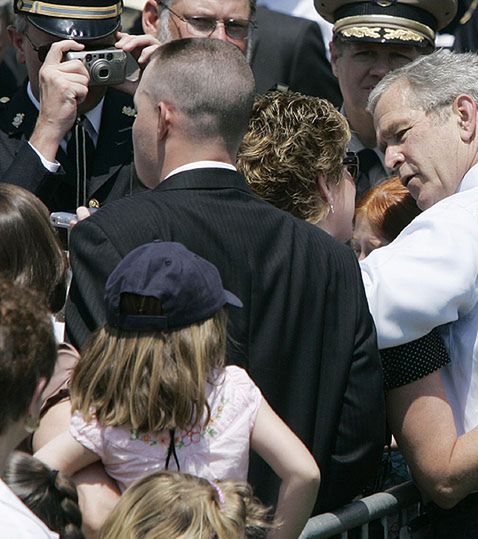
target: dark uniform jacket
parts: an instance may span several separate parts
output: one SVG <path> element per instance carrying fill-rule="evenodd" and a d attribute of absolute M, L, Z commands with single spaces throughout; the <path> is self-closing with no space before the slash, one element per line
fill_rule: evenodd
<path fill-rule="evenodd" d="M 3 132 L 0 138 L 0 180 L 22 186 L 39 196 L 51 211 L 75 211 L 77 206 L 77 179 L 75 167 L 61 147 L 58 151 L 57 159 L 62 166 L 59 172 L 54 174 L 48 172 L 43 166 L 39 158 L 26 142 L 33 132 L 38 115 L 38 111 L 28 96 L 25 83 L 8 103 L 0 105 L 0 128 Z M 87 183 L 87 200 L 80 199 L 80 203 L 95 207 L 142 189 L 134 173 L 132 162 L 132 144 L 131 131 L 134 118 L 134 113 L 131 97 L 122 92 L 109 88 L 105 97 L 97 146 L 92 161 L 92 174 Z"/>
<path fill-rule="evenodd" d="M 320 27 L 316 22 L 258 7 L 256 14 L 257 29 L 255 30 L 251 61 L 251 67 L 253 71 L 256 83 L 256 89 L 258 93 L 263 93 L 271 89 L 278 84 L 288 86 L 290 90 L 327 99 L 337 106 L 343 103 L 337 80 L 332 72 L 330 64 L 326 57 L 325 48 Z"/>
<path fill-rule="evenodd" d="M 225 286 L 245 303 L 242 309 L 229 309 L 232 340 L 228 360 L 246 368 L 272 406 L 303 440 L 316 457 L 321 469 L 322 479 L 317 510 L 335 508 L 355 496 L 374 472 L 383 450 L 384 436 L 384 401 L 382 375 L 373 323 L 367 305 L 357 261 L 351 249 L 337 242 L 325 232 L 274 207 L 253 194 L 239 173 L 213 167 L 179 173 L 165 180 L 154 190 L 111 203 L 73 228 L 70 239 L 70 258 L 73 270 L 73 279 L 67 310 L 67 331 L 73 343 L 81 347 L 89 333 L 105 321 L 103 298 L 106 279 L 118 262 L 136 246 L 158 239 L 179 242 L 218 266 Z M 250 478 L 259 497 L 271 503 L 277 492 L 277 481 L 270 469 L 257 459 L 252 461 Z"/>

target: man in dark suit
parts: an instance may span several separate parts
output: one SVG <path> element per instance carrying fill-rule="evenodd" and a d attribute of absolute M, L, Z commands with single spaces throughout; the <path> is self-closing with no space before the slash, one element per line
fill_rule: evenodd
<path fill-rule="evenodd" d="M 11 99 L 0 107 L 0 128 L 7 137 L 2 136 L 0 173 L 2 180 L 21 185 L 38 195 L 52 211 L 60 210 L 73 211 L 80 205 L 98 207 L 107 201 L 129 194 L 140 188 L 129 165 L 132 161 L 131 129 L 134 118 L 134 111 L 131 96 L 103 85 L 89 86 L 91 81 L 86 67 L 78 61 L 63 62 L 66 52 L 82 50 L 86 46 L 99 49 L 113 46 L 116 40 L 115 33 L 119 28 L 122 3 L 109 0 L 89 0 L 73 5 L 66 0 L 51 0 L 60 16 L 53 16 L 19 0 L 14 3 L 16 15 L 13 26 L 9 28 L 11 40 L 17 52 L 17 59 L 27 67 L 28 80 Z M 92 8 L 95 12 L 95 19 L 90 18 Z M 84 139 L 76 139 L 79 130 Z M 56 49 L 47 56 L 54 43 Z M 31 146 L 21 143 L 29 139 Z M 40 97 L 40 82 L 44 83 Z M 85 143 L 85 151 L 80 150 Z"/>
<path fill-rule="evenodd" d="M 256 28 L 254 33 L 250 64 L 255 77 L 257 93 L 263 93 L 278 85 L 286 85 L 290 90 L 327 99 L 338 107 L 342 103 L 342 99 L 337 80 L 332 72 L 330 64 L 327 59 L 322 35 L 319 25 L 313 21 L 280 13 L 266 8 L 258 7 L 256 13 Z"/>
<path fill-rule="evenodd" d="M 237 150 L 247 126 L 254 95 L 254 78 L 245 58 L 238 48 L 214 39 L 182 39 L 165 44 L 146 69 L 134 99 L 138 112 L 133 131 L 136 170 L 141 179 L 152 190 L 114 202 L 75 226 L 70 237 L 70 253 L 74 276 L 67 311 L 67 331 L 74 344 L 81 346 L 91 331 L 104 322 L 103 291 L 106 279 L 119 260 L 137 246 L 157 239 L 180 242 L 218 266 L 225 285 L 242 299 L 244 306 L 240 313 L 231 313 L 231 343 L 228 361 L 245 366 L 271 404 L 313 452 L 321 468 L 322 481 L 317 510 L 331 509 L 353 498 L 373 474 L 384 445 L 384 406 L 381 368 L 376 348 L 374 327 L 369 314 L 354 253 L 322 231 L 279 210 L 254 195 L 234 166 Z M 274 501 L 277 481 L 262 462 L 254 460 L 249 474 L 258 495 L 266 501 Z"/>

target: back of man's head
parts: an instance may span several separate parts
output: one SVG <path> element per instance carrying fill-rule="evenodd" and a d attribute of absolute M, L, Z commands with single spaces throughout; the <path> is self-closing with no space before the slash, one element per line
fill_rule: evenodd
<path fill-rule="evenodd" d="M 254 98 L 255 88 L 253 74 L 244 56 L 236 46 L 219 40 L 206 38 L 190 38 L 170 42 L 159 48 L 145 74 L 141 86 L 143 91 L 157 104 L 161 101 L 170 103 L 182 116 L 181 128 L 190 141 L 222 140 L 231 155 L 236 154 L 242 138 L 247 129 L 249 117 Z"/>

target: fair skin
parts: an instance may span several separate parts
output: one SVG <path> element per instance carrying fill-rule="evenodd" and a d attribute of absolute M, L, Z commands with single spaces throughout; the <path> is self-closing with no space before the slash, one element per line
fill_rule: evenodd
<path fill-rule="evenodd" d="M 380 99 L 374 113 L 374 118 L 378 141 L 385 154 L 385 164 L 399 175 L 401 182 L 410 192 L 420 209 L 424 210 L 454 193 L 464 175 L 478 160 L 478 143 L 476 139 L 477 113 L 477 105 L 469 95 L 458 95 L 446 114 L 439 116 L 433 113 L 427 114 L 417 107 L 410 106 L 413 95 L 405 80 L 400 80 L 391 86 Z"/>
<path fill-rule="evenodd" d="M 172 101 L 162 101 L 156 102 L 150 90 L 151 85 L 149 73 L 155 68 L 154 62 L 147 68 L 135 94 L 134 98 L 137 116 L 133 125 L 133 142 L 136 171 L 145 187 L 154 188 L 172 171 L 181 165 L 202 160 L 220 161 L 231 164 L 235 164 L 235 157 L 220 138 L 210 140 L 205 145 L 203 140 L 192 140 L 185 131 L 183 127 L 184 117 L 177 104 Z"/>
<path fill-rule="evenodd" d="M 267 536 L 271 539 L 296 539 L 304 527 L 312 511 L 316 498 L 320 482 L 320 472 L 312 456 L 304 445 L 277 415 L 264 399 L 259 408 L 251 436 L 251 448 L 259 454 L 282 480 L 277 506 L 276 516 L 283 524 Z M 98 461 L 99 457 L 75 440 L 69 432 L 65 432 L 38 451 L 35 456 L 50 466 L 69 474 L 75 473 L 82 468 Z"/>
<path fill-rule="evenodd" d="M 357 215 L 355 219 L 351 246 L 357 256 L 358 260 L 362 260 L 368 256 L 373 250 L 388 244 L 388 241 L 378 235 L 373 229 L 368 219 L 363 215 Z"/>
<path fill-rule="evenodd" d="M 356 189 L 354 181 L 349 172 L 344 167 L 342 179 L 338 183 L 334 182 L 329 182 L 322 176 L 319 177 L 318 184 L 322 199 L 327 201 L 331 208 L 327 216 L 318 223 L 318 226 L 327 232 L 341 242 L 346 242 L 351 239 L 353 230 L 353 220 L 355 205 L 355 197 Z"/>
<path fill-rule="evenodd" d="M 359 138 L 365 147 L 372 148 L 376 146 L 375 133 L 371 115 L 366 111 L 367 101 L 371 91 L 388 72 L 412 61 L 419 55 L 418 49 L 409 46 L 354 42 L 341 44 L 339 50 L 332 41 L 330 44 L 332 69 L 338 80 L 344 103 L 344 109 L 352 130 L 356 132 Z"/>
<path fill-rule="evenodd" d="M 377 130 L 377 137 L 385 153 L 386 165 L 397 170 L 403 184 L 409 189 L 421 209 L 426 209 L 455 192 L 463 176 L 478 160 L 477 121 L 478 109 L 472 98 L 465 94 L 458 95 L 451 106 L 441 116 L 411 107 L 412 99 L 411 91 L 405 80 L 400 79 L 381 96 L 374 113 L 374 120 Z M 478 442 L 478 428 L 457 437 L 453 413 L 445 393 L 439 370 L 421 379 L 390 391 L 387 400 L 387 412 L 390 426 L 419 486 L 427 496 L 444 508 L 451 508 L 464 497 L 478 488 L 478 456 L 476 449 Z"/>
<path fill-rule="evenodd" d="M 202 16 L 213 17 L 220 20 L 235 19 L 249 20 L 250 16 L 249 0 L 177 0 L 169 7 L 178 15 L 182 17 L 187 16 Z M 150 34 L 155 36 L 159 36 L 161 22 L 158 15 L 158 6 L 155 0 L 147 0 L 143 10 L 143 27 L 146 34 Z M 169 12 L 169 22 L 168 33 L 171 40 L 192 37 L 198 37 L 197 33 L 191 32 L 187 23 L 177 17 Z M 246 54 L 247 46 L 247 40 L 236 40 L 231 38 L 227 35 L 223 24 L 218 23 L 215 30 L 209 37 L 229 42 L 237 46 L 242 51 Z"/>

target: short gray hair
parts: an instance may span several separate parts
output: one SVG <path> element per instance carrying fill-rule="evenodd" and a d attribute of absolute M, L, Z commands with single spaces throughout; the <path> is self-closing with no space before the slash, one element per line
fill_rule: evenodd
<path fill-rule="evenodd" d="M 431 54 L 420 57 L 412 62 L 393 71 L 386 75 L 373 90 L 369 97 L 367 110 L 373 114 L 382 95 L 396 83 L 403 81 L 408 85 L 412 93 L 413 102 L 411 106 L 421 109 L 427 113 L 435 112 L 439 113 L 441 109 L 451 105 L 457 96 L 461 94 L 468 94 L 478 105 L 478 55 L 474 53 L 457 53 L 444 50 L 439 50 Z"/>

